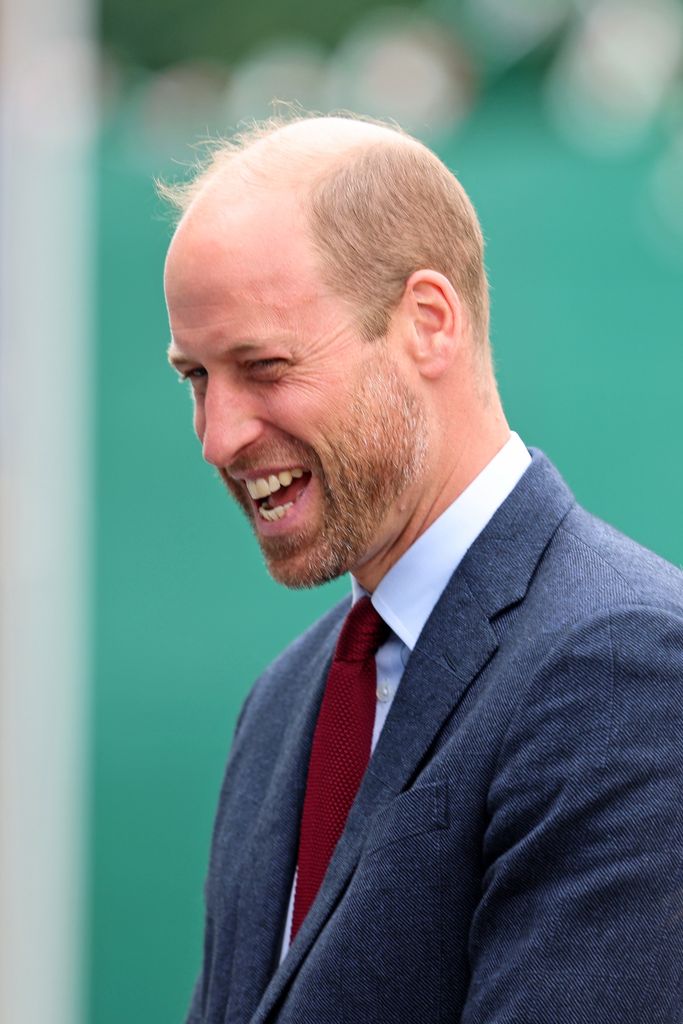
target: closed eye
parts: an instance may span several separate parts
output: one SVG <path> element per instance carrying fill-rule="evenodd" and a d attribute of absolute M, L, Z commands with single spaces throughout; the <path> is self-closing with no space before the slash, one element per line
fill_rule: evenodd
<path fill-rule="evenodd" d="M 258 379 L 262 379 L 268 381 L 278 379 L 287 368 L 289 364 L 287 359 L 280 357 L 267 358 L 247 361 L 244 365 L 246 371 L 254 376 Z"/>

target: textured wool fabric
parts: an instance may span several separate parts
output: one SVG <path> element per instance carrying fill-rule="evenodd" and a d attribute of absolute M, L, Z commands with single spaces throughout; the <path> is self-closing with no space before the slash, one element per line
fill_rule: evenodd
<path fill-rule="evenodd" d="M 368 597 L 362 597 L 350 610 L 339 637 L 329 674 L 315 732 L 309 765 L 298 856 L 298 869 L 291 936 L 293 940 L 317 893 L 331 857 L 342 831 L 369 760 L 376 701 L 376 680 L 375 653 L 386 637 L 388 628 L 373 607 Z"/>
<path fill-rule="evenodd" d="M 334 608 L 293 643 L 257 680 L 240 717 L 219 802 L 207 881 L 203 964 L 186 1021 L 193 1024 L 682 1024 L 683 1015 L 683 574 L 580 509 L 549 460 L 536 450 L 530 467 L 463 558 L 420 635 L 316 899 L 283 961 L 279 958 L 297 853 L 310 749 L 334 650 L 349 602 Z"/>

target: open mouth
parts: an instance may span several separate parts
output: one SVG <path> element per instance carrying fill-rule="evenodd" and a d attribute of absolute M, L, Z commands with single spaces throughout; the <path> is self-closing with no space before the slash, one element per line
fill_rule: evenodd
<path fill-rule="evenodd" d="M 293 467 L 262 477 L 244 482 L 250 496 L 255 503 L 260 517 L 267 521 L 275 521 L 283 518 L 301 496 L 305 490 L 311 478 L 311 473 L 300 467 Z"/>

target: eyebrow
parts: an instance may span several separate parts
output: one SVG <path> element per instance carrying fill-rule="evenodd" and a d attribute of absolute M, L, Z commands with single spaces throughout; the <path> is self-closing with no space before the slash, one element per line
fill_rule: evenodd
<path fill-rule="evenodd" d="M 190 365 L 192 361 L 185 357 L 179 349 L 175 345 L 174 341 L 172 339 L 167 349 L 167 358 L 170 365 L 179 370 Z"/>
<path fill-rule="evenodd" d="M 183 369 L 197 364 L 198 360 L 188 357 L 176 344 L 172 339 L 167 350 L 167 357 L 170 364 L 177 369 Z M 252 343 L 245 343 L 230 347 L 230 354 L 244 352 L 249 350 L 253 350 L 256 346 Z"/>
<path fill-rule="evenodd" d="M 242 355 L 260 351 L 268 344 L 282 343 L 285 339 L 269 338 L 246 340 L 230 346 L 228 355 Z M 170 364 L 178 370 L 196 365 L 198 361 L 186 356 L 172 337 L 167 350 L 167 357 Z M 287 338 L 289 342 L 291 345 L 291 339 Z"/>

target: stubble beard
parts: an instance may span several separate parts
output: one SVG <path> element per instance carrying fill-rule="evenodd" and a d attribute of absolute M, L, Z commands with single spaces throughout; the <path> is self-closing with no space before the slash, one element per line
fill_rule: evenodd
<path fill-rule="evenodd" d="M 424 408 L 416 395 L 412 393 L 389 360 L 382 357 L 377 371 L 365 377 L 354 396 L 346 423 L 315 449 L 294 440 L 286 452 L 259 453 L 260 460 L 274 464 L 306 466 L 317 480 L 322 492 L 321 524 L 313 528 L 305 527 L 279 537 L 264 537 L 256 530 L 254 507 L 241 486 L 226 476 L 225 482 L 252 524 L 269 572 L 277 582 L 294 589 L 311 588 L 336 578 L 361 563 L 376 541 L 383 522 L 392 506 L 424 473 L 428 444 L 428 432 Z"/>

